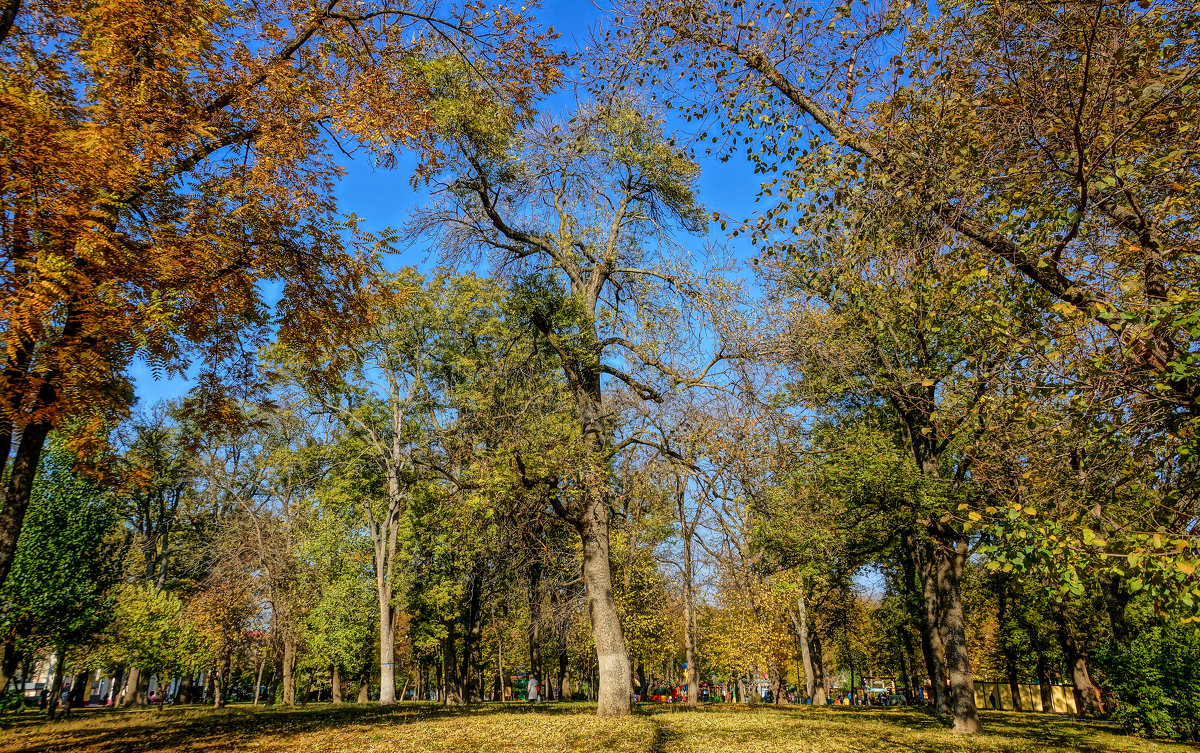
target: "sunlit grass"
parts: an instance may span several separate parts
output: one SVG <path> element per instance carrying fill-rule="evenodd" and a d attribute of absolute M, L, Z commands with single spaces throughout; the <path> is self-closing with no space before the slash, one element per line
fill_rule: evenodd
<path fill-rule="evenodd" d="M 611 751 L 617 753 L 745 753 L 791 751 L 821 753 L 978 751 L 982 753 L 1152 753 L 1181 753 L 1192 748 L 1128 737 L 1113 726 L 1048 715 L 984 713 L 985 734 L 967 738 L 950 732 L 943 721 L 917 709 L 789 708 L 714 706 L 690 713 L 680 707 L 643 706 L 633 718 L 596 719 L 589 704 L 529 706 L 510 704 L 447 710 L 432 704 L 405 703 L 387 710 L 374 706 L 314 706 L 290 711 L 237 706 L 217 712 L 201 707 L 148 711 L 85 711 L 68 720 L 48 724 L 30 713 L 0 721 L 0 753 L 116 753 L 248 751 L 359 753 L 418 753 L 422 751 L 482 752 L 511 750 L 532 753 L 567 751 Z"/>

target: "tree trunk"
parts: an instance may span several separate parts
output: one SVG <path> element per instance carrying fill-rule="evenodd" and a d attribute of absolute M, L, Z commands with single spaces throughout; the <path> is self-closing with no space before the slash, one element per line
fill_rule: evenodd
<path fill-rule="evenodd" d="M 1043 652 L 1039 650 L 1037 654 L 1036 673 L 1039 685 L 1039 691 L 1043 713 L 1054 713 L 1052 686 L 1049 675 L 1047 660 Z"/>
<path fill-rule="evenodd" d="M 937 561 L 938 599 L 941 607 L 940 616 L 941 635 L 946 653 L 946 661 L 950 677 L 950 689 L 953 718 L 953 731 L 961 733 L 976 733 L 981 731 L 975 699 L 973 677 L 967 645 L 960 584 L 962 571 L 967 555 L 967 543 L 962 537 L 950 532 L 944 532 L 935 553 Z"/>
<path fill-rule="evenodd" d="M 911 670 L 908 675 L 906 684 L 907 692 L 907 699 L 909 703 L 914 703 L 918 697 L 917 688 L 917 672 L 916 661 L 912 645 L 912 639 L 910 631 L 905 628 L 901 628 L 901 637 L 903 644 L 903 649 L 910 660 L 910 665 Z"/>
<path fill-rule="evenodd" d="M 334 704 L 341 704 L 343 701 L 343 691 L 339 665 L 335 661 L 331 668 L 331 702 Z"/>
<path fill-rule="evenodd" d="M 4 644 L 3 655 L 0 659 L 0 693 L 7 689 L 10 682 L 14 676 L 21 659 L 21 654 L 17 649 L 15 643 L 10 641 Z"/>
<path fill-rule="evenodd" d="M 1011 625 L 1006 624 L 1009 620 L 1009 578 L 996 578 L 996 587 L 998 610 L 998 617 L 1002 654 L 1004 658 L 1005 672 L 1012 699 L 1014 711 L 1024 711 L 1019 685 L 1019 668 L 1017 652 L 1016 648 L 1010 639 Z"/>
<path fill-rule="evenodd" d="M 253 696 L 253 706 L 258 707 L 262 693 L 262 680 L 266 664 L 266 657 L 264 651 L 264 656 L 260 658 L 256 672 L 254 693 Z"/>
<path fill-rule="evenodd" d="M 149 678 L 149 674 L 136 667 L 130 667 L 126 675 L 124 696 L 121 702 L 121 707 L 144 706 L 148 704 L 147 693 Z"/>
<path fill-rule="evenodd" d="M 1078 645 L 1073 628 L 1061 602 L 1050 599 L 1050 611 L 1056 626 L 1063 653 L 1072 675 L 1077 713 L 1081 715 L 1092 716 L 1100 716 L 1102 712 L 1098 699 L 1098 691 L 1092 682 L 1088 671 L 1086 654 Z"/>
<path fill-rule="evenodd" d="M 481 582 L 477 572 L 472 572 L 469 585 L 469 598 L 460 673 L 461 695 L 463 702 L 475 703 L 482 701 L 479 685 L 471 680 L 481 671 L 482 610 L 481 605 Z"/>
<path fill-rule="evenodd" d="M 219 709 L 225 707 L 226 697 L 226 687 L 228 680 L 229 667 L 231 663 L 229 657 L 223 657 L 218 667 L 212 676 L 213 688 L 214 708 Z"/>
<path fill-rule="evenodd" d="M 557 640 L 558 668 L 556 680 L 556 696 L 559 701 L 565 700 L 564 694 L 567 683 L 568 662 L 567 645 L 567 622 L 564 618 L 560 623 L 558 631 Z"/>
<path fill-rule="evenodd" d="M 580 534 L 583 541 L 583 560 L 582 567 L 588 610 L 592 625 L 599 667 L 598 716 L 621 716 L 632 714 L 630 689 L 631 675 L 626 645 L 612 589 L 608 528 L 608 504 L 601 494 L 592 494 L 600 499 L 591 501 L 587 518 L 580 527 Z"/>
<path fill-rule="evenodd" d="M 443 622 L 446 632 L 442 643 L 443 647 L 443 658 L 445 691 L 443 702 L 447 705 L 457 706 L 464 704 L 464 694 L 463 679 L 459 672 L 457 649 L 457 621 L 452 618 Z"/>
<path fill-rule="evenodd" d="M 283 637 L 283 654 L 281 670 L 282 676 L 282 704 L 286 707 L 293 707 L 296 703 L 296 693 L 295 678 L 297 658 L 295 637 L 286 631 Z"/>
<path fill-rule="evenodd" d="M 52 677 L 52 681 L 46 709 L 48 719 L 52 721 L 55 717 L 60 700 L 62 688 L 64 672 L 62 650 L 56 651 L 54 672 Z"/>
<path fill-rule="evenodd" d="M 936 713 L 941 714 L 947 713 L 945 656 L 939 623 L 940 612 L 937 575 L 934 565 L 934 552 L 932 547 L 925 547 L 923 552 L 919 549 L 915 534 L 911 534 L 911 555 L 915 561 L 922 587 L 920 628 L 923 654 L 925 659 L 933 703 Z"/>
<path fill-rule="evenodd" d="M 51 427 L 49 423 L 39 422 L 27 425 L 21 429 L 17 452 L 9 467 L 9 450 L 12 436 L 11 423 L 7 422 L 8 426 L 0 433 L 3 437 L 3 452 L 0 456 L 0 483 L 6 480 L 3 486 L 3 496 L 0 500 L 0 588 L 5 583 L 15 555 L 19 536 L 30 500 L 33 484 L 43 447 Z M 39 391 L 39 398 L 48 397 L 52 399 L 55 391 L 51 384 L 52 375 L 46 373 L 44 386 Z"/>
<path fill-rule="evenodd" d="M 88 700 L 88 693 L 87 691 L 90 686 L 90 672 L 84 671 L 75 674 L 72 679 L 71 689 L 68 698 L 68 710 L 85 706 Z"/>
<path fill-rule="evenodd" d="M 821 652 L 822 650 L 819 638 L 814 632 L 810 632 L 807 605 L 802 594 L 797 597 L 796 611 L 791 617 L 799 638 L 802 661 L 806 679 L 806 692 L 813 705 L 826 705 L 825 681 Z"/>
<path fill-rule="evenodd" d="M 194 680 L 193 675 L 189 673 L 184 675 L 181 679 L 179 687 L 176 694 L 176 702 L 182 704 L 188 704 L 193 702 L 193 690 Z M 256 688 L 256 702 L 258 695 Z"/>
<path fill-rule="evenodd" d="M 539 694 L 543 692 L 542 659 L 540 651 L 541 603 L 541 575 L 542 569 L 540 560 L 534 559 L 529 566 L 529 624 L 527 634 L 530 663 L 530 672 L 536 680 Z"/>

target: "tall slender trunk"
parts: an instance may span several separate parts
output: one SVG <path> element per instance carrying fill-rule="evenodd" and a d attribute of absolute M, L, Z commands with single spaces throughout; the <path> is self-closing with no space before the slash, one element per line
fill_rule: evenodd
<path fill-rule="evenodd" d="M 529 590 L 528 595 L 529 623 L 527 632 L 528 650 L 530 661 L 530 671 L 537 684 L 540 694 L 543 688 L 542 665 L 542 659 L 540 651 L 541 638 L 540 634 L 541 622 L 541 582 L 542 566 L 540 560 L 534 559 L 529 566 Z"/>
<path fill-rule="evenodd" d="M 938 596 L 941 609 L 939 614 L 942 640 L 946 651 L 946 661 L 949 672 L 953 719 L 953 731 L 961 733 L 977 733 L 981 729 L 975 700 L 973 674 L 967 646 L 964 615 L 961 597 L 961 576 L 967 554 L 967 540 L 952 532 L 940 531 L 941 536 L 934 553 L 937 563 Z"/>
<path fill-rule="evenodd" d="M 256 673 L 255 686 L 253 697 L 253 706 L 258 707 L 262 693 L 262 678 L 264 673 L 267 660 L 265 654 L 259 659 L 258 666 Z"/>
<path fill-rule="evenodd" d="M 566 690 L 568 665 L 567 642 L 568 636 L 567 632 L 568 624 L 566 620 L 561 620 L 557 632 L 557 660 L 558 668 L 555 685 L 556 697 L 559 701 L 565 700 L 564 693 L 570 691 Z"/>
<path fill-rule="evenodd" d="M 460 705 L 464 703 L 464 678 L 460 675 L 459 670 L 457 651 L 457 621 L 453 617 L 443 622 L 446 632 L 443 642 L 443 649 L 445 680 L 445 694 L 443 700 L 448 705 Z"/>
<path fill-rule="evenodd" d="M 85 705 L 88 699 L 87 691 L 90 686 L 90 672 L 84 671 L 75 674 L 72 679 L 70 692 L 68 698 L 68 709 L 81 707 Z"/>
<path fill-rule="evenodd" d="M 460 680 L 462 685 L 462 701 L 474 703 L 482 700 L 479 685 L 471 680 L 481 671 L 481 648 L 483 616 L 481 606 L 481 577 L 477 571 L 471 574 L 469 585 L 469 598 L 463 644 L 463 652 L 461 660 Z"/>
<path fill-rule="evenodd" d="M 1087 655 L 1079 646 L 1072 626 L 1061 602 L 1050 599 L 1050 611 L 1056 627 L 1062 649 L 1072 676 L 1077 713 L 1081 715 L 1092 716 L 1100 716 L 1102 712 L 1098 698 L 1098 692 L 1090 677 L 1087 665 Z"/>

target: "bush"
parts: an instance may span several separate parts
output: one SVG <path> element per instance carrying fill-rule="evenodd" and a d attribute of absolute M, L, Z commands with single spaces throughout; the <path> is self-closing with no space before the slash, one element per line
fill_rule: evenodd
<path fill-rule="evenodd" d="M 1100 658 L 1107 671 L 1115 700 L 1113 712 L 1115 719 L 1132 732 L 1139 735 L 1177 740 L 1200 740 L 1200 628 L 1190 625 L 1168 624 L 1144 628 L 1126 645 L 1111 645 L 1101 653 Z"/>

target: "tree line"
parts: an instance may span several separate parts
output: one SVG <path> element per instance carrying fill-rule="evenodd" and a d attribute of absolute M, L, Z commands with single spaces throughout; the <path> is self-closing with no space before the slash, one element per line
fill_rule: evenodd
<path fill-rule="evenodd" d="M 743 698 L 761 671 L 779 699 L 789 682 L 815 703 L 869 673 L 893 675 L 968 733 L 980 730 L 974 680 L 982 672 L 1072 686 L 1078 713 L 1114 716 L 1141 733 L 1196 736 L 1197 568 L 1194 224 L 1197 14 L 1186 3 L 873 5 L 742 2 L 616 4 L 591 50 L 567 50 L 531 16 L 504 7 L 329 3 L 14 5 L 1 42 L 6 102 L 2 231 L 5 239 L 4 494 L 0 522 L 0 587 L 7 592 L 5 674 L 51 649 L 63 665 L 118 670 L 133 703 L 150 677 L 211 680 L 218 704 L 239 683 L 289 705 L 326 683 L 337 701 L 349 676 L 385 704 L 415 693 L 454 704 L 501 696 L 512 667 L 552 679 L 556 696 L 593 698 L 601 715 L 630 714 L 633 695 L 661 682 L 738 684 Z M 429 197 L 398 231 L 369 234 L 333 200 L 338 151 L 360 150 L 385 167 L 414 150 Z M 202 363 L 195 389 L 180 404 L 136 416 L 127 371 L 135 357 L 171 375 Z M 738 162 L 761 183 L 749 218 L 700 204 L 699 177 L 709 159 Z M 426 274 L 393 266 L 399 245 L 422 237 L 444 266 Z M 543 104 L 569 71 L 586 101 L 565 117 Z M 268 306 L 262 283 L 283 281 L 280 304 Z"/>

